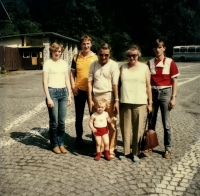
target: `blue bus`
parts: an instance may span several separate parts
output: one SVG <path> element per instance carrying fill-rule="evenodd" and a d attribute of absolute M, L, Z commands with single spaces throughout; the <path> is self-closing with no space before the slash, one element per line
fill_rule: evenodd
<path fill-rule="evenodd" d="M 185 62 L 186 61 L 200 61 L 200 45 L 185 45 L 181 46 L 174 46 L 173 48 L 173 52 L 172 59 L 175 61 Z"/>

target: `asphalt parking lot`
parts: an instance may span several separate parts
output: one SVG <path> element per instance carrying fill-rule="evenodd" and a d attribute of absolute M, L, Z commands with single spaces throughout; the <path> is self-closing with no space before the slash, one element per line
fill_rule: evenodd
<path fill-rule="evenodd" d="M 140 163 L 134 163 L 128 159 L 119 160 L 117 157 L 110 161 L 103 159 L 97 162 L 93 160 L 94 149 L 88 124 L 88 120 L 89 114 L 86 106 L 84 121 L 84 149 L 78 150 L 74 147 L 75 139 L 74 116 L 75 116 L 73 103 L 67 110 L 66 129 L 65 145 L 69 153 L 60 155 L 54 154 L 49 147 L 48 132 L 48 116 L 46 107 L 44 102 L 45 98 L 42 87 L 42 70 L 30 71 L 22 71 L 6 76 L 0 74 L 0 177 L 0 196 L 44 196 L 49 195 L 58 196 L 62 195 L 67 196 L 77 195 L 86 196 L 94 196 L 103 195 L 114 196 L 118 195 L 123 196 L 147 195 L 156 196 L 172 196 L 176 195 L 191 196 L 200 196 L 200 84 L 200 63 L 187 63 L 177 63 L 180 70 L 181 75 L 178 79 L 179 88 L 178 86 L 177 104 L 171 115 L 173 140 L 172 149 L 172 158 L 168 160 L 163 158 L 164 147 L 163 144 L 163 133 L 160 116 L 159 115 L 157 130 L 159 142 L 159 146 L 151 153 L 142 157 Z M 117 156 L 123 153 L 122 140 L 120 130 L 118 125 L 118 136 L 116 152 Z"/>

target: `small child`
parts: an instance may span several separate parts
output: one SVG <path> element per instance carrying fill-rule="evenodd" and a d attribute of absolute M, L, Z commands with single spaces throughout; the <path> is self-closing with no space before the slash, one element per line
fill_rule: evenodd
<path fill-rule="evenodd" d="M 110 122 L 116 121 L 116 119 L 115 117 L 111 118 L 110 117 L 108 113 L 103 110 L 105 110 L 107 105 L 107 101 L 104 99 L 99 100 L 101 101 L 97 101 L 96 105 L 95 103 L 96 112 L 91 115 L 89 122 L 89 126 L 91 129 L 94 135 L 96 142 L 96 156 L 94 159 L 94 160 L 99 161 L 99 160 L 101 156 L 101 151 L 100 151 L 102 140 L 103 138 L 104 146 L 104 150 L 105 148 L 104 154 L 105 158 L 110 161 L 112 158 L 110 157 L 109 144 L 109 137 L 108 133 L 107 122 L 112 123 Z"/>

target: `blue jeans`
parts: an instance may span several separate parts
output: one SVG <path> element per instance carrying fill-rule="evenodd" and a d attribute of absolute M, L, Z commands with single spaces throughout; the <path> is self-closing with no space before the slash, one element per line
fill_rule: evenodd
<path fill-rule="evenodd" d="M 149 128 L 153 129 L 155 130 L 157 118 L 157 116 L 159 108 L 160 108 L 161 112 L 162 121 L 164 132 L 164 142 L 165 150 L 169 150 L 170 152 L 171 146 L 171 133 L 170 118 L 170 114 L 169 103 L 171 99 L 171 88 L 164 88 L 166 89 L 155 90 L 157 89 L 152 89 L 153 105 L 153 110 Z"/>
<path fill-rule="evenodd" d="M 49 133 L 50 141 L 52 148 L 64 145 L 65 127 L 65 123 L 67 107 L 68 94 L 67 93 L 66 88 L 52 88 L 50 87 L 48 88 L 50 96 L 54 103 L 54 107 L 53 108 L 49 108 L 47 105 L 49 116 Z M 46 98 L 46 102 L 47 104 L 47 100 Z"/>

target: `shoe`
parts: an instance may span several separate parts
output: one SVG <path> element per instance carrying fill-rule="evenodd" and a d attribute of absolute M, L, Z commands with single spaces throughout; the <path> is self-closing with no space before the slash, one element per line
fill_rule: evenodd
<path fill-rule="evenodd" d="M 58 147 L 60 148 L 61 153 L 66 154 L 67 152 L 66 148 L 63 146 Z"/>
<path fill-rule="evenodd" d="M 133 158 L 133 162 L 137 163 L 138 162 L 140 161 L 139 157 L 134 155 Z"/>
<path fill-rule="evenodd" d="M 125 158 L 129 159 L 133 159 L 133 155 L 130 153 L 131 154 L 123 155 L 119 155 L 119 159 L 121 160 Z"/>
<path fill-rule="evenodd" d="M 171 155 L 171 152 L 170 151 L 166 151 L 164 156 L 166 159 L 170 159 Z"/>
<path fill-rule="evenodd" d="M 101 156 L 101 152 L 97 152 L 95 158 L 94 159 L 95 161 L 99 161 Z"/>
<path fill-rule="evenodd" d="M 106 160 L 110 161 L 112 158 L 111 158 L 109 150 L 104 150 L 104 156 Z"/>
<path fill-rule="evenodd" d="M 147 149 L 141 152 L 145 153 L 143 154 L 147 154 L 152 152 L 152 149 Z"/>
<path fill-rule="evenodd" d="M 52 149 L 54 153 L 59 154 L 61 154 L 60 148 L 57 146 Z"/>

